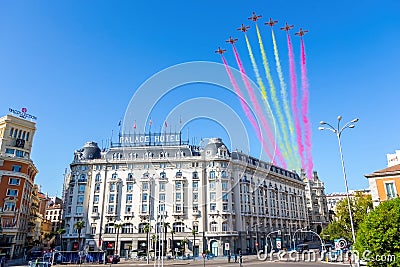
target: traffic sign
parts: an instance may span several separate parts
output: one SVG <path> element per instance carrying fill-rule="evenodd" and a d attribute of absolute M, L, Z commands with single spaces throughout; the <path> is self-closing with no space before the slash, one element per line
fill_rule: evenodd
<path fill-rule="evenodd" d="M 230 244 L 229 243 L 225 243 L 225 250 L 230 250 Z"/>
<path fill-rule="evenodd" d="M 281 238 L 276 238 L 276 245 L 277 249 L 281 249 Z"/>

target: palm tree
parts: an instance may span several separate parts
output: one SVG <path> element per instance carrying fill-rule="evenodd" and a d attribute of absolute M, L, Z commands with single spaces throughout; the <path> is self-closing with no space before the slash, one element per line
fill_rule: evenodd
<path fill-rule="evenodd" d="M 186 238 L 181 241 L 182 247 L 182 256 L 186 255 L 185 254 L 185 248 L 187 243 L 188 245 L 188 241 Z"/>
<path fill-rule="evenodd" d="M 76 230 L 77 228 L 78 234 L 78 251 L 80 251 L 81 243 L 80 245 L 81 239 L 81 232 L 84 227 L 85 229 L 85 222 L 83 221 L 78 221 L 75 225 Z"/>
<path fill-rule="evenodd" d="M 115 222 L 114 227 L 115 228 L 117 232 L 116 245 L 115 254 L 118 254 L 118 246 L 119 232 L 122 227 L 123 227 L 123 223 L 121 222 Z"/>
<path fill-rule="evenodd" d="M 143 228 L 143 232 L 147 233 L 146 234 L 147 250 L 146 254 L 147 256 L 147 265 L 149 262 L 149 239 L 150 227 L 151 227 L 149 223 L 148 224 L 147 222 Z"/>
<path fill-rule="evenodd" d="M 192 229 L 193 241 L 192 247 L 193 253 L 193 258 L 195 258 L 195 247 L 196 233 L 197 233 L 196 229 Z"/>
<path fill-rule="evenodd" d="M 174 240 L 174 235 L 175 231 L 173 229 L 169 232 L 171 233 L 171 237 L 172 243 L 171 248 L 173 256 L 175 257 L 175 253 Z"/>
<path fill-rule="evenodd" d="M 164 222 L 164 226 L 163 224 L 164 230 L 164 238 L 166 244 L 167 242 L 167 229 L 170 228 L 170 223 L 168 222 Z M 164 240 L 162 244 L 163 244 L 164 255 L 166 253 L 166 249 L 167 247 L 166 245 L 164 249 Z"/>
<path fill-rule="evenodd" d="M 60 249 L 62 252 L 62 235 L 66 233 L 66 229 L 64 228 L 60 228 L 55 232 L 59 235 L 60 239 Z"/>

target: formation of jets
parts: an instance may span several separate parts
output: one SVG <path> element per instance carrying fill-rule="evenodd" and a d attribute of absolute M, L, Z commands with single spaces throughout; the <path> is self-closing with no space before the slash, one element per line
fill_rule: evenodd
<path fill-rule="evenodd" d="M 263 16 L 259 15 L 258 15 L 254 12 L 253 12 L 251 17 L 247 18 L 252 21 L 256 22 Z M 309 30 L 303 30 L 301 27 L 299 31 L 294 34 L 302 38 L 308 31 Z M 286 22 L 285 26 L 279 29 L 286 31 L 287 32 L 292 29 L 295 25 L 290 25 Z M 279 22 L 270 18 L 269 21 L 265 22 L 265 25 L 270 25 L 268 26 L 272 27 Z M 243 32 L 247 32 L 250 27 L 251 26 L 246 26 L 243 24 L 236 30 L 239 30 Z M 226 42 L 231 44 L 234 45 L 238 40 L 239 39 L 235 38 L 230 37 Z M 226 52 L 226 50 L 219 47 L 218 48 L 215 52 L 221 55 Z"/>

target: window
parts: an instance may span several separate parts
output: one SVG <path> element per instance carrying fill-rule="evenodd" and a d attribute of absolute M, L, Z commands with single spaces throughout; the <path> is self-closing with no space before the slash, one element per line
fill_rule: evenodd
<path fill-rule="evenodd" d="M 177 212 L 178 213 L 182 211 L 182 207 L 181 204 L 176 204 L 175 207 L 175 212 Z"/>
<path fill-rule="evenodd" d="M 116 184 L 115 183 L 111 183 L 110 186 L 110 192 L 114 192 L 116 188 Z"/>
<path fill-rule="evenodd" d="M 175 198 L 176 201 L 180 201 L 181 199 L 181 193 L 176 193 Z"/>
<path fill-rule="evenodd" d="M 114 194 L 110 194 L 109 197 L 109 203 L 114 203 L 115 199 L 115 195 Z"/>
<path fill-rule="evenodd" d="M 228 187 L 228 183 L 227 182 L 223 182 L 221 183 L 222 189 L 222 191 L 226 191 Z"/>
<path fill-rule="evenodd" d="M 145 202 L 148 200 L 148 195 L 149 194 L 145 193 L 143 194 L 142 195 L 142 201 Z"/>
<path fill-rule="evenodd" d="M 143 182 L 142 185 L 142 189 L 144 190 L 148 190 L 148 182 Z"/>
<path fill-rule="evenodd" d="M 4 211 L 14 211 L 15 209 L 15 202 L 10 202 L 8 201 L 4 203 Z"/>
<path fill-rule="evenodd" d="M 224 201 L 228 201 L 228 194 L 226 193 L 222 195 L 222 200 Z"/>
<path fill-rule="evenodd" d="M 165 183 L 160 183 L 159 186 L 159 190 L 161 191 L 165 191 Z"/>
<path fill-rule="evenodd" d="M 215 201 L 216 199 L 216 193 L 214 192 L 210 192 L 210 199 L 211 201 Z"/>
<path fill-rule="evenodd" d="M 176 181 L 175 185 L 176 189 L 181 189 L 182 185 L 181 181 Z"/>
<path fill-rule="evenodd" d="M 108 208 L 108 213 L 114 213 L 115 209 L 114 205 L 109 205 Z"/>
<path fill-rule="evenodd" d="M 215 179 L 216 175 L 215 176 L 215 171 L 211 171 L 209 175 L 210 180 L 211 179 Z"/>
<path fill-rule="evenodd" d="M 394 183 L 392 182 L 387 182 L 389 183 L 385 183 L 385 187 L 388 200 L 389 199 L 391 199 L 396 197 L 396 193 Z"/>
<path fill-rule="evenodd" d="M 118 177 L 119 176 L 115 173 L 113 174 L 112 175 L 112 180 L 116 180 Z"/>
<path fill-rule="evenodd" d="M 5 153 L 8 154 L 14 155 L 15 151 L 16 150 L 12 149 L 6 148 L 6 149 Z"/>
<path fill-rule="evenodd" d="M 16 150 L 16 156 L 19 157 L 24 157 L 24 152 L 20 150 Z"/>
<path fill-rule="evenodd" d="M 160 168 L 161 168 L 165 169 L 166 167 L 166 163 L 160 163 Z"/>
<path fill-rule="evenodd" d="M 131 203 L 132 201 L 132 194 L 127 194 L 126 197 L 126 201 L 127 203 Z"/>
<path fill-rule="evenodd" d="M 12 128 L 11 127 L 9 136 L 12 137 L 14 130 L 14 128 Z"/>
<path fill-rule="evenodd" d="M 159 196 L 159 200 L 161 201 L 165 201 L 165 193 L 160 193 Z"/>
<path fill-rule="evenodd" d="M 222 207 L 223 211 L 228 211 L 228 204 L 227 203 L 223 203 L 223 209 Z"/>
<path fill-rule="evenodd" d="M 129 192 L 133 190 L 133 183 L 132 182 L 128 182 L 127 185 L 127 191 Z"/>
<path fill-rule="evenodd" d="M 132 205 L 126 205 L 125 209 L 125 213 L 131 213 L 132 209 Z"/>
<path fill-rule="evenodd" d="M 78 195 L 77 202 L 77 204 L 83 204 L 84 200 L 84 195 Z"/>
<path fill-rule="evenodd" d="M 198 193 L 193 193 L 193 201 L 196 202 L 198 201 Z"/>
<path fill-rule="evenodd" d="M 12 171 L 15 172 L 21 172 L 22 166 L 18 165 L 13 165 L 12 167 Z"/>
<path fill-rule="evenodd" d="M 217 232 L 218 231 L 218 227 L 217 222 L 211 222 L 210 227 L 211 232 Z"/>
<path fill-rule="evenodd" d="M 9 178 L 9 185 L 20 185 L 20 179 L 18 178 Z"/>
<path fill-rule="evenodd" d="M 80 185 L 79 184 L 78 193 L 84 193 L 85 191 L 85 185 Z"/>
<path fill-rule="evenodd" d="M 216 203 L 210 203 L 210 211 L 216 211 Z"/>
<path fill-rule="evenodd" d="M 16 189 L 7 189 L 7 196 L 13 196 L 17 197 L 18 195 L 18 190 Z"/>
<path fill-rule="evenodd" d="M 166 177 L 166 172 L 161 172 L 160 174 L 160 178 L 163 179 L 167 178 Z"/>
<path fill-rule="evenodd" d="M 198 211 L 198 204 L 193 204 L 193 211 Z"/>
<path fill-rule="evenodd" d="M 211 190 L 215 190 L 215 185 L 216 185 L 214 181 L 211 181 L 209 184 L 210 191 Z"/>
<path fill-rule="evenodd" d="M 83 206 L 76 206 L 76 214 L 82 214 L 83 210 Z"/>
<path fill-rule="evenodd" d="M 29 141 L 29 132 L 27 132 L 26 135 L 26 141 Z"/>
<path fill-rule="evenodd" d="M 198 172 L 196 171 L 195 170 L 192 174 L 192 178 L 194 179 L 198 179 L 199 177 L 198 176 Z"/>
<path fill-rule="evenodd" d="M 174 225 L 172 227 L 173 229 L 176 233 L 180 232 L 184 232 L 185 228 L 185 227 L 184 223 L 181 222 L 177 222 L 172 224 Z"/>
<path fill-rule="evenodd" d="M 96 176 L 95 180 L 96 182 L 100 182 L 101 180 L 101 175 L 98 173 Z"/>
<path fill-rule="evenodd" d="M 78 179 L 78 182 L 85 182 L 86 180 L 86 176 L 87 175 L 83 174 L 79 176 L 81 177 Z"/>
<path fill-rule="evenodd" d="M 221 174 L 221 175 L 222 178 L 226 178 L 227 176 L 227 175 L 226 171 L 222 171 Z"/>
<path fill-rule="evenodd" d="M 92 212 L 94 213 L 98 213 L 98 206 L 93 206 Z"/>
<path fill-rule="evenodd" d="M 160 204 L 159 207 L 159 211 L 161 212 L 165 211 L 165 204 Z"/>
<path fill-rule="evenodd" d="M 147 204 L 143 204 L 142 207 L 141 211 L 143 212 L 141 213 L 147 213 L 148 209 L 147 208 Z"/>
<path fill-rule="evenodd" d="M 100 190 L 100 184 L 98 183 L 96 183 L 95 188 L 95 192 L 99 192 Z"/>
<path fill-rule="evenodd" d="M 196 191 L 198 190 L 198 183 L 199 182 L 195 181 L 193 183 L 193 190 Z"/>
<path fill-rule="evenodd" d="M 222 225 L 222 231 L 229 231 L 228 224 L 225 222 L 223 222 Z"/>

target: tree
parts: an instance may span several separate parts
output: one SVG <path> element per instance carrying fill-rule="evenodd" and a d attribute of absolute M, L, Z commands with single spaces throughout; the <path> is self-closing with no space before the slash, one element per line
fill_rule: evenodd
<path fill-rule="evenodd" d="M 170 228 L 170 223 L 168 222 L 164 222 L 163 226 L 164 228 L 164 239 L 166 243 L 167 241 L 167 229 Z M 164 249 L 164 242 L 163 240 L 163 244 L 164 256 L 166 252 L 166 246 Z"/>
<path fill-rule="evenodd" d="M 147 233 L 146 234 L 147 252 L 146 250 L 147 259 L 147 263 L 149 263 L 149 237 L 150 229 L 151 227 L 149 223 L 146 223 L 143 228 L 143 232 Z"/>
<path fill-rule="evenodd" d="M 186 244 L 188 244 L 188 240 L 186 238 L 181 241 L 182 249 L 182 256 L 186 255 L 185 254 Z"/>
<path fill-rule="evenodd" d="M 75 225 L 76 230 L 77 228 L 78 234 L 78 250 L 80 250 L 81 244 L 80 245 L 81 241 L 81 232 L 84 227 L 85 229 L 85 222 L 83 221 L 78 221 Z"/>
<path fill-rule="evenodd" d="M 193 254 L 193 258 L 195 258 L 196 254 L 195 256 L 195 244 L 196 236 L 197 232 L 196 229 L 192 229 L 193 240 L 192 249 Z"/>
<path fill-rule="evenodd" d="M 376 209 L 369 213 L 365 220 L 361 223 L 357 233 L 356 248 L 363 259 L 363 252 L 366 260 L 369 260 L 368 266 L 400 266 L 400 229 L 399 225 L 400 219 L 400 197 L 392 200 L 381 203 Z M 373 261 L 374 258 L 378 261 Z"/>
<path fill-rule="evenodd" d="M 171 239 L 172 243 L 171 248 L 173 256 L 175 257 L 175 248 L 174 239 L 174 235 L 175 231 L 173 229 L 170 231 L 171 235 Z"/>
<path fill-rule="evenodd" d="M 115 228 L 117 232 L 116 245 L 115 253 L 118 254 L 119 236 L 120 230 L 123 226 L 123 223 L 121 222 L 115 222 L 114 224 L 114 228 Z"/>
<path fill-rule="evenodd" d="M 348 207 L 348 202 L 346 197 L 344 200 L 339 202 L 336 207 L 336 211 L 335 216 L 337 219 L 330 223 L 326 229 L 321 233 L 321 236 L 329 236 L 329 240 L 344 238 L 352 243 L 352 235 L 350 219 Z M 354 198 L 350 198 L 350 201 L 353 219 L 354 228 L 356 233 L 360 224 L 364 219 L 367 215 L 369 211 L 373 209 L 372 199 L 370 195 L 366 195 L 361 193 L 362 192 L 357 192 Z"/>
<path fill-rule="evenodd" d="M 66 233 L 66 229 L 64 228 L 60 228 L 55 232 L 59 235 L 60 241 L 60 249 L 62 252 L 62 235 Z"/>

